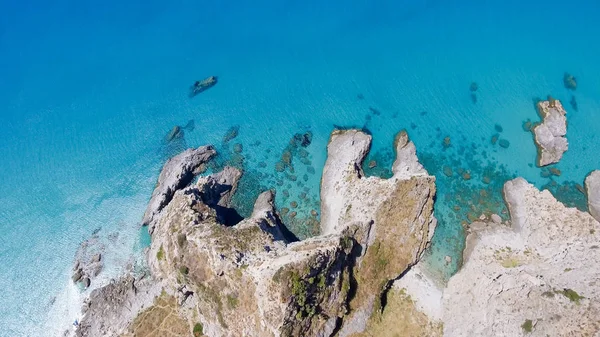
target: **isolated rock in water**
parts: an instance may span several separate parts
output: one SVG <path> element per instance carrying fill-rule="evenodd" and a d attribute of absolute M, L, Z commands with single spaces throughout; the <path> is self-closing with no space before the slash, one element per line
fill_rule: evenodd
<path fill-rule="evenodd" d="M 563 81 L 565 88 L 572 90 L 576 90 L 577 86 L 577 84 L 576 80 L 574 76 L 568 73 L 565 73 L 563 77 Z"/>
<path fill-rule="evenodd" d="M 595 170 L 588 175 L 585 180 L 585 188 L 587 195 L 589 213 L 597 220 L 600 221 L 600 170 Z"/>
<path fill-rule="evenodd" d="M 393 280 L 397 278 L 419 259 L 427 246 L 437 222 L 432 213 L 435 190 L 435 178 L 429 175 L 418 162 L 413 145 L 408 139 L 406 132 L 401 132 L 396 138 L 397 158 L 393 167 L 394 176 L 388 180 L 375 177 L 364 177 L 361 167 L 370 146 L 371 136 L 357 130 L 338 131 L 332 133 L 328 147 L 328 155 L 323 174 L 321 185 L 321 219 L 322 233 L 326 234 L 352 233 L 362 252 L 357 258 L 354 274 L 358 287 L 350 305 L 352 310 L 345 318 L 338 336 L 347 336 L 362 332 L 370 326 L 370 322 L 378 320 L 378 308 L 382 308 L 381 298 L 385 296 Z"/>
<path fill-rule="evenodd" d="M 559 100 L 550 100 L 537 102 L 538 111 L 543 121 L 533 128 L 535 142 L 538 149 L 538 155 L 537 162 L 538 166 L 544 166 L 559 162 L 563 154 L 568 148 L 568 143 L 565 137 L 567 130 L 566 112 Z"/>
<path fill-rule="evenodd" d="M 150 234 L 153 230 L 153 222 L 160 212 L 170 201 L 176 191 L 183 188 L 192 182 L 193 178 L 202 170 L 204 166 L 216 153 L 212 146 L 203 146 L 196 149 L 189 149 L 178 155 L 168 160 L 165 164 L 158 178 L 157 185 L 153 193 L 143 218 L 142 224 L 149 227 Z"/>
<path fill-rule="evenodd" d="M 192 98 L 217 84 L 218 78 L 217 76 L 211 76 L 201 81 L 197 81 L 190 87 L 189 96 L 191 98 Z"/>
<path fill-rule="evenodd" d="M 505 184 L 504 195 L 510 211 L 512 227 L 489 223 L 471 223 L 463 256 L 464 264 L 460 271 L 450 279 L 443 296 L 443 319 L 445 336 L 520 336 L 527 332 L 537 336 L 596 336 L 599 332 L 598 319 L 600 312 L 600 273 L 597 262 L 600 258 L 600 224 L 589 215 L 574 208 L 568 208 L 558 201 L 546 190 L 540 191 L 520 177 Z"/>

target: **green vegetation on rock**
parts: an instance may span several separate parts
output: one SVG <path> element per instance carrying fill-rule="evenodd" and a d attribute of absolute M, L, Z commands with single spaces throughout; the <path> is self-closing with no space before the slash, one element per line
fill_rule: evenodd
<path fill-rule="evenodd" d="M 156 255 L 157 259 L 160 261 L 164 259 L 165 257 L 164 258 L 164 253 L 163 246 L 161 245 Z"/>
<path fill-rule="evenodd" d="M 578 293 L 571 289 L 565 289 L 562 291 L 557 292 L 561 294 L 570 300 L 572 302 L 576 302 L 574 303 L 579 304 L 580 300 L 583 299 L 584 299 L 584 297 L 579 295 Z"/>
<path fill-rule="evenodd" d="M 199 337 L 203 335 L 203 325 L 200 323 L 196 323 L 193 328 L 193 333 L 194 337 Z"/>
<path fill-rule="evenodd" d="M 532 320 L 528 319 L 521 325 L 521 326 L 524 331 L 528 333 L 532 331 L 533 327 L 533 323 Z"/>

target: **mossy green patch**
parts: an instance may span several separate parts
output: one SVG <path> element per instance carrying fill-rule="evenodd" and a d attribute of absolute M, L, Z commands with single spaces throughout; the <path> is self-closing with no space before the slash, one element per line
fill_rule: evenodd
<path fill-rule="evenodd" d="M 571 289 L 564 288 L 563 291 L 561 291 L 557 292 L 561 294 L 570 300 L 572 302 L 576 302 L 574 303 L 579 304 L 581 299 L 584 299 L 584 297 L 579 295 L 578 293 Z"/>
<path fill-rule="evenodd" d="M 193 333 L 194 337 L 199 337 L 203 335 L 203 325 L 200 323 L 196 323 L 193 328 Z"/>
<path fill-rule="evenodd" d="M 521 326 L 523 330 L 527 333 L 528 333 L 532 332 L 533 328 L 533 324 L 532 320 L 528 319 L 527 319 Z"/>
<path fill-rule="evenodd" d="M 157 252 L 156 256 L 159 261 L 164 260 L 164 250 L 162 244 Z"/>

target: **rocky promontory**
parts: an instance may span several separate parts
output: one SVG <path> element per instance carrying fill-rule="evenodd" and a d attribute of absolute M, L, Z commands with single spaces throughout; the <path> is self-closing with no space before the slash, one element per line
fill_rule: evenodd
<path fill-rule="evenodd" d="M 231 206 L 231 197 L 243 172 L 227 166 L 222 172 L 200 177 L 195 184 L 190 184 L 204 162 L 215 154 L 211 147 L 189 150 L 166 163 L 144 218 L 144 224 L 151 228 L 152 242 L 147 257 L 150 274 L 144 277 L 127 276 L 93 292 L 86 304 L 78 334 L 88 336 L 124 335 L 149 336 L 160 332 L 161 336 L 195 335 L 199 336 L 345 336 L 366 334 L 379 321 L 387 303 L 387 294 L 394 281 L 419 260 L 431 237 L 436 223 L 433 213 L 435 181 L 418 163 L 414 147 L 405 133 L 400 133 L 395 142 L 397 154 L 393 178 L 364 177 L 361 166 L 370 146 L 371 136 L 357 130 L 337 130 L 332 134 L 328 148 L 328 157 L 322 179 L 322 235 L 298 242 L 291 237 L 274 206 L 274 191 L 265 191 L 257 198 L 251 217 L 242 219 Z"/>
<path fill-rule="evenodd" d="M 566 138 L 567 128 L 566 112 L 560 101 L 554 99 L 550 99 L 545 101 L 541 101 L 537 103 L 538 112 L 543 121 L 532 128 L 535 141 L 538 151 L 537 166 L 544 166 L 559 162 L 564 152 L 568 150 L 568 143 Z"/>

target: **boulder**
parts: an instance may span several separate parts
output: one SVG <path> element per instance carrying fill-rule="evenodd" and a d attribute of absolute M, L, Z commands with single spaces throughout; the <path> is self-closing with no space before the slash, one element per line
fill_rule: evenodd
<path fill-rule="evenodd" d="M 566 112 L 559 100 L 550 99 L 546 101 L 541 101 L 537 103 L 538 111 L 542 119 L 542 122 L 533 127 L 534 137 L 538 152 L 537 165 L 541 167 L 559 162 L 563 154 L 568 148 L 568 142 L 565 136 L 567 131 Z"/>

